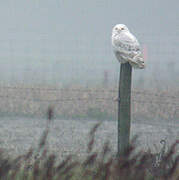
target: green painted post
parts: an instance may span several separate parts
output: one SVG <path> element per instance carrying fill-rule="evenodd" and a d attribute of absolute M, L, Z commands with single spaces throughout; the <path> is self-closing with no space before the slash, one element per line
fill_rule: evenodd
<path fill-rule="evenodd" d="M 130 134 L 131 118 L 131 86 L 132 72 L 132 68 L 130 64 L 129 63 L 125 63 L 120 65 L 120 71 L 119 84 L 118 99 L 119 97 L 118 106 L 118 154 L 121 154 L 129 145 Z"/>

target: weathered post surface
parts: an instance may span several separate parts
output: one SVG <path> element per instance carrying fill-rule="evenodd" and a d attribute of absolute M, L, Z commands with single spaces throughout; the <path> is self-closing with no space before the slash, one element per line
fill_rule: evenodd
<path fill-rule="evenodd" d="M 132 72 L 132 68 L 130 64 L 129 63 L 125 63 L 120 65 L 120 69 L 119 86 L 118 99 L 119 97 L 118 106 L 118 154 L 119 154 L 123 153 L 125 149 L 129 146 L 130 133 L 131 119 L 131 86 Z"/>

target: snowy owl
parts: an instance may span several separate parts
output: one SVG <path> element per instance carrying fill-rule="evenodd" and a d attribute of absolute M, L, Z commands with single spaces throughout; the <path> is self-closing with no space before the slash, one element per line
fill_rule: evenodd
<path fill-rule="evenodd" d="M 118 24 L 116 25 L 115 25 L 112 31 L 112 44 L 115 55 L 120 63 L 124 63 L 129 62 L 131 66 L 135 68 L 142 69 L 145 67 L 144 63 L 144 59 L 140 48 L 140 45 L 138 41 L 135 36 L 131 34 L 127 27 L 123 24 Z"/>

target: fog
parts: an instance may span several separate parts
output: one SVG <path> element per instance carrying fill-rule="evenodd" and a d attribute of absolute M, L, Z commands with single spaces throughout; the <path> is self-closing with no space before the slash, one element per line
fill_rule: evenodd
<path fill-rule="evenodd" d="M 113 54 L 111 43 L 111 32 L 114 25 L 120 23 L 126 24 L 130 30 L 138 39 L 144 52 L 144 56 L 146 60 L 146 70 L 133 70 L 131 98 L 131 113 L 127 106 L 121 109 L 131 114 L 131 139 L 139 133 L 139 145 L 144 148 L 160 147 L 154 151 L 160 150 L 161 140 L 165 139 L 168 146 L 179 137 L 178 121 L 179 117 L 178 105 L 179 89 L 179 10 L 179 0 L 75 0 L 0 0 L 0 7 L 0 118 L 0 140 L 1 148 L 13 155 L 18 155 L 29 151 L 33 144 L 38 143 L 42 132 L 50 132 L 46 148 L 63 157 L 72 153 L 81 155 L 86 151 L 83 141 L 86 146 L 88 132 L 97 121 L 104 121 L 97 135 L 97 151 L 103 146 L 103 141 L 109 138 L 111 149 L 116 151 L 118 142 L 117 121 L 119 113 L 119 103 L 117 86 L 119 77 L 120 65 Z M 53 111 L 49 111 L 48 117 L 53 117 L 53 121 L 46 122 L 47 109 L 51 106 Z M 46 127 L 50 127 L 50 131 L 44 131 Z M 49 126 L 49 122 L 53 124 Z"/>
<path fill-rule="evenodd" d="M 131 31 L 138 39 L 145 51 L 147 66 L 146 70 L 134 70 L 133 75 L 133 82 L 134 86 L 140 85 L 140 81 L 143 81 L 142 87 L 158 87 L 162 88 L 171 87 L 177 87 L 179 74 L 179 60 L 178 62 L 179 53 L 178 49 L 179 45 L 179 13 L 178 15 L 179 0 L 170 1 L 166 0 L 152 0 L 148 1 L 138 0 L 133 1 L 129 0 L 124 1 L 116 0 L 95 0 L 88 1 L 80 0 L 76 1 L 54 0 L 33 0 L 29 1 L 21 0 L 6 0 L 0 2 L 0 20 L 1 24 L 0 33 L 0 60 L 1 64 L 0 69 L 0 84 L 11 84 L 15 83 L 34 84 L 50 84 L 55 85 L 72 84 L 80 84 L 84 85 L 95 84 L 100 84 L 104 77 L 104 71 L 108 72 L 109 83 L 117 83 L 120 66 L 113 54 L 111 46 L 111 31 L 113 26 L 118 23 L 123 23 L 127 25 Z"/>

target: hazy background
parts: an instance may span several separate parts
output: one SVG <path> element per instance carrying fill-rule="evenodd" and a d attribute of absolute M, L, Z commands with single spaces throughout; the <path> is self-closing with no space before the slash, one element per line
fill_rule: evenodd
<path fill-rule="evenodd" d="M 151 1 L 137 0 L 134 1 L 128 0 L 123 1 L 119 0 L 92 0 L 88 1 L 80 0 L 76 1 L 68 0 L 32 0 L 28 1 L 24 0 L 2 0 L 0 3 L 0 20 L 1 24 L 0 33 L 0 84 L 14 84 L 18 83 L 31 84 L 53 84 L 57 85 L 70 84 L 80 84 L 84 85 L 95 84 L 100 84 L 104 77 L 104 71 L 107 71 L 110 83 L 117 83 L 119 70 L 120 66 L 113 54 L 111 46 L 111 31 L 113 26 L 118 23 L 122 23 L 126 24 L 139 40 L 143 48 L 146 48 L 147 64 L 146 70 L 136 70 L 133 74 L 133 86 L 139 86 L 142 81 L 141 88 L 146 87 L 162 88 L 171 87 L 177 87 L 179 74 L 179 50 L 179 12 L 178 14 L 179 0 L 170 1 L 166 0 L 149 0 Z"/>
<path fill-rule="evenodd" d="M 131 115 L 132 119 L 131 130 L 131 137 L 136 133 L 140 135 L 139 143 L 146 147 L 160 144 L 161 139 L 167 139 L 167 145 L 173 142 L 179 135 L 178 121 L 179 117 L 178 105 L 179 89 L 179 0 L 75 0 L 0 0 L 0 117 L 0 145 L 14 155 L 28 150 L 32 144 L 36 143 L 45 127 L 47 108 L 52 105 L 56 119 L 52 126 L 49 144 L 53 151 L 61 151 L 61 155 L 86 150 L 82 144 L 88 142 L 86 138 L 88 132 L 96 121 L 83 121 L 87 120 L 116 120 L 104 123 L 99 132 L 100 134 L 97 138 L 100 145 L 106 137 L 111 138 L 112 148 L 117 149 L 117 117 L 118 111 L 116 98 L 118 94 L 117 88 L 120 65 L 114 56 L 111 45 L 111 32 L 114 25 L 118 23 L 124 23 L 139 40 L 145 52 L 147 66 L 145 70 L 134 70 L 131 104 Z"/>

